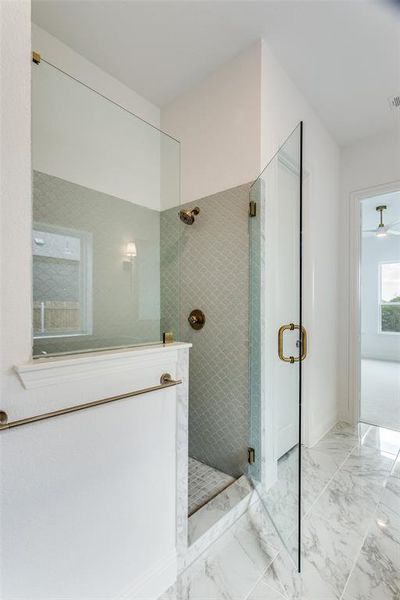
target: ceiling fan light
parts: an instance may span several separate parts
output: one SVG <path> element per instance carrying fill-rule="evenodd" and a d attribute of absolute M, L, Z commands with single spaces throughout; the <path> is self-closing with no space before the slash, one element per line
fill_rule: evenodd
<path fill-rule="evenodd" d="M 387 236 L 387 227 L 383 224 L 379 224 L 379 225 L 376 231 L 376 237 L 382 238 Z"/>
<path fill-rule="evenodd" d="M 387 205 L 380 205 L 376 207 L 376 211 L 380 213 L 380 221 L 378 227 L 376 231 L 376 236 L 379 237 L 386 237 L 388 228 L 384 225 L 383 218 L 383 211 L 387 209 Z"/>

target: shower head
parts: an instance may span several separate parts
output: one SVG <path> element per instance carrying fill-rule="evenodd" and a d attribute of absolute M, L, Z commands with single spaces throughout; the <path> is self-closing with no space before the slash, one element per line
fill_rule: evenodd
<path fill-rule="evenodd" d="M 179 212 L 179 217 L 182 222 L 188 225 L 190 225 L 194 223 L 195 219 L 195 215 L 198 215 L 200 211 L 199 207 L 195 207 L 191 210 L 187 209 L 181 209 Z"/>

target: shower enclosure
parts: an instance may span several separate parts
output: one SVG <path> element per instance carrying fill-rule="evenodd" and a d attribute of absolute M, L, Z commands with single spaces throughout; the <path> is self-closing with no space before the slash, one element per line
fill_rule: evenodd
<path fill-rule="evenodd" d="M 33 66 L 32 80 L 33 164 L 33 356 L 42 357 L 166 342 L 172 339 L 191 343 L 189 384 L 189 491 L 188 496 L 189 546 L 254 489 L 278 532 L 295 559 L 299 560 L 300 518 L 300 438 L 301 358 L 306 356 L 306 335 L 301 322 L 301 220 L 302 124 L 298 126 L 257 180 L 180 205 L 180 149 L 177 141 L 44 60 Z"/>
<path fill-rule="evenodd" d="M 181 294 L 180 327 L 182 340 L 193 344 L 190 363 L 189 408 L 189 543 L 195 542 L 206 530 L 254 489 L 273 524 L 297 565 L 300 559 L 300 527 L 301 363 L 307 352 L 307 338 L 301 316 L 301 250 L 302 124 L 298 125 L 256 181 L 175 207 L 164 213 L 161 228 L 161 241 L 168 239 L 169 226 L 175 218 L 181 220 Z"/>

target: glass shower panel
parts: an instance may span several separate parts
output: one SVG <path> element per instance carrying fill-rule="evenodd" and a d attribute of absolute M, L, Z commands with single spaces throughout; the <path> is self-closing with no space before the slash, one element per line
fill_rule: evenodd
<path fill-rule="evenodd" d="M 306 353 L 306 331 L 302 328 L 301 309 L 301 224 L 302 154 L 302 124 L 301 122 L 270 162 L 250 190 L 251 211 L 250 226 L 250 448 L 250 463 L 248 473 L 277 531 L 295 562 L 300 568 L 300 529 L 301 403 L 301 365 Z"/>
<path fill-rule="evenodd" d="M 168 227 L 168 242 L 162 246 L 160 242 L 161 221 L 169 208 L 180 204 L 180 146 L 178 142 L 42 59 L 40 63 L 32 67 L 32 127 L 33 199 L 33 352 L 35 356 L 75 352 L 160 342 L 164 331 L 172 331 L 174 338 L 179 340 L 179 315 L 180 229 L 178 219 L 172 220 Z"/>

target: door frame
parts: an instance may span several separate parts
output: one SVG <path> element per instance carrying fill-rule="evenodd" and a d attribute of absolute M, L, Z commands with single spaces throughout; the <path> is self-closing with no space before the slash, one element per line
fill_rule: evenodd
<path fill-rule="evenodd" d="M 351 424 L 356 425 L 360 421 L 361 405 L 361 267 L 361 204 L 362 200 L 387 193 L 395 192 L 400 190 L 400 180 L 395 181 L 358 190 L 350 193 L 349 240 L 349 292 L 348 355 L 348 417 Z"/>

